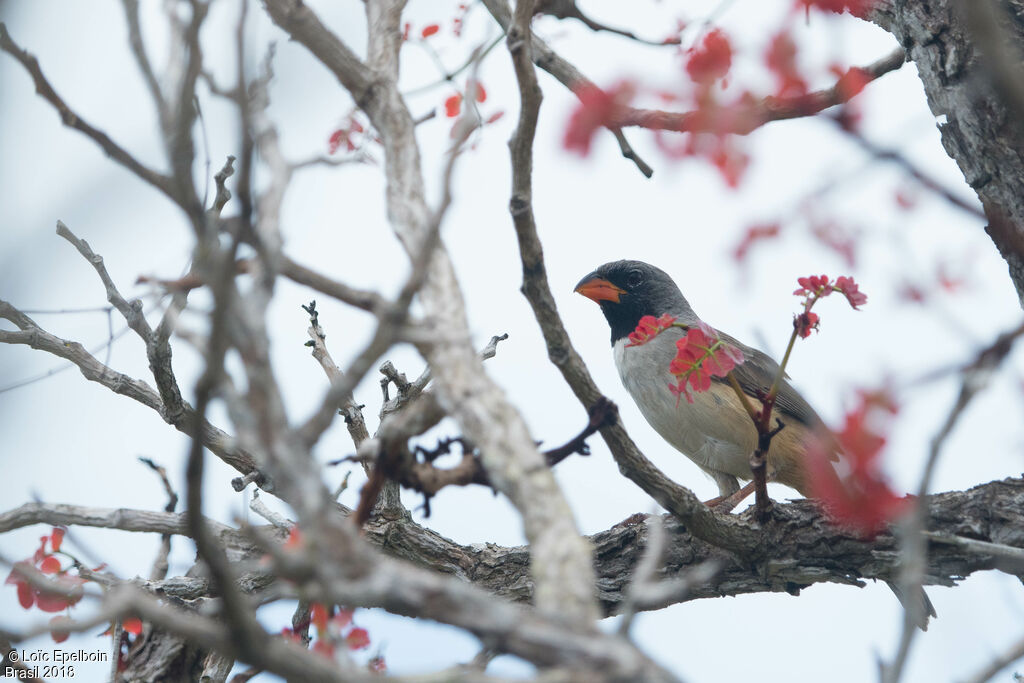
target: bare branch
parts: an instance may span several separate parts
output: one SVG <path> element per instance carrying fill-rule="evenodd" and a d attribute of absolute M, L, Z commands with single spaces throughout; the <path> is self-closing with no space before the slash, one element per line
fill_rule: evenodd
<path fill-rule="evenodd" d="M 996 657 L 985 667 L 966 680 L 965 683 L 984 683 L 995 677 L 1000 671 L 1016 661 L 1024 657 L 1024 638 L 1015 643 L 1003 653 Z"/>
<path fill-rule="evenodd" d="M 128 152 L 118 145 L 103 132 L 93 127 L 72 110 L 56 92 L 43 74 L 35 57 L 19 47 L 11 38 L 4 23 L 0 21 L 0 49 L 12 55 L 25 69 L 33 79 L 37 93 L 51 104 L 60 116 L 63 124 L 81 132 L 101 147 L 108 156 L 146 182 L 162 192 L 173 201 L 180 204 L 173 182 L 168 176 L 160 174 L 146 167 Z"/>
<path fill-rule="evenodd" d="M 86 379 L 99 383 L 117 394 L 124 395 L 158 412 L 164 420 L 185 434 L 192 435 L 192 409 L 186 402 L 180 415 L 172 415 L 167 412 L 159 395 L 146 383 L 113 370 L 100 362 L 79 343 L 54 336 L 37 325 L 33 320 L 5 301 L 0 300 L 0 318 L 9 320 L 19 327 L 19 331 L 0 330 L 0 343 L 23 344 L 66 360 L 78 367 Z M 244 474 L 251 474 L 268 492 L 272 491 L 272 484 L 264 480 L 256 469 L 254 460 L 250 454 L 236 445 L 232 437 L 204 420 L 201 427 L 201 437 L 205 445 L 226 463 Z"/>
<path fill-rule="evenodd" d="M 597 87 L 572 65 L 558 55 L 531 31 L 530 40 L 532 60 L 534 64 L 548 72 L 574 93 L 580 88 Z M 627 141 L 620 128 L 608 127 L 615 136 L 624 157 L 634 162 L 640 171 L 648 178 L 652 176 L 654 170 L 637 155 Z M 512 20 L 506 0 L 483 0 L 483 3 L 497 22 L 507 33 Z"/>

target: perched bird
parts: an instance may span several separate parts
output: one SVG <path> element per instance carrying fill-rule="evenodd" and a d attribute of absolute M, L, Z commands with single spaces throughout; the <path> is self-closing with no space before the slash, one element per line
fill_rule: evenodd
<path fill-rule="evenodd" d="M 581 279 L 574 291 L 598 303 L 610 327 L 615 364 L 623 384 L 650 425 L 672 446 L 688 457 L 715 480 L 721 496 L 708 502 L 709 506 L 725 502 L 730 509 L 753 490 L 749 485 L 741 490 L 738 481 L 753 479 L 749 459 L 757 444 L 757 430 L 729 383 L 719 377 L 713 377 L 709 390 L 692 394 L 692 404 L 671 391 L 669 366 L 677 352 L 676 342 L 686 332 L 673 326 L 643 345 L 627 346 L 630 336 L 643 316 L 673 315 L 678 323 L 693 327 L 701 322 L 673 280 L 664 271 L 641 261 L 623 260 L 604 264 Z M 767 458 L 767 479 L 792 487 L 805 496 L 812 495 L 806 449 L 813 435 L 827 433 L 820 418 L 796 389 L 783 379 L 779 387 L 771 421 L 773 427 L 780 421 L 784 426 L 771 441 Z M 719 331 L 719 338 L 741 350 L 745 361 L 731 372 L 741 388 L 758 407 L 780 369 L 771 357 Z M 916 597 L 921 603 L 910 606 L 894 585 L 890 584 L 901 601 L 913 614 L 935 616 L 934 609 L 923 591 Z M 928 616 L 924 616 L 917 625 L 926 630 Z"/>
<path fill-rule="evenodd" d="M 671 278 L 664 271 L 641 261 L 619 261 L 603 265 L 580 281 L 574 290 L 598 303 L 609 324 L 615 363 L 622 381 L 650 425 L 671 445 L 684 454 L 715 480 L 722 500 L 739 491 L 738 479 L 752 480 L 749 458 L 757 445 L 757 430 L 729 383 L 715 377 L 709 391 L 693 394 L 693 404 L 681 399 L 668 388 L 672 377 L 668 368 L 676 353 L 676 342 L 685 332 L 678 328 L 669 329 L 645 345 L 627 347 L 628 339 L 642 317 L 670 314 L 683 324 L 694 327 L 700 320 Z M 772 440 L 767 459 L 768 479 L 790 486 L 808 497 L 810 484 L 805 458 L 806 444 L 813 432 L 823 426 L 821 420 L 801 395 L 784 378 L 779 388 L 772 423 L 779 419 L 785 426 Z M 766 395 L 780 367 L 769 356 L 719 331 L 720 338 L 743 352 L 744 362 L 732 371 L 740 386 L 759 406 L 757 399 Z"/>

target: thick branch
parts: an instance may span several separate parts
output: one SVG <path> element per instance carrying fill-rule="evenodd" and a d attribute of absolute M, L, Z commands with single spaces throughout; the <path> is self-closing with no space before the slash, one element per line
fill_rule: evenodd
<path fill-rule="evenodd" d="M 775 523 L 765 530 L 762 544 L 743 560 L 701 540 L 672 518 L 665 517 L 666 545 L 663 578 L 671 579 L 711 559 L 721 564 L 720 572 L 710 580 L 690 584 L 686 596 L 674 595 L 659 603 L 645 603 L 642 609 L 655 609 L 684 600 L 763 592 L 795 592 L 816 582 L 863 586 L 866 579 L 891 580 L 898 576 L 901 561 L 898 542 L 887 532 L 870 541 L 858 540 L 827 522 L 810 500 L 775 504 Z M 1020 556 L 1024 545 L 1024 532 L 1019 523 L 1019 512 L 1024 506 L 1024 479 L 1008 479 L 980 485 L 968 490 L 936 494 L 928 497 L 926 523 L 929 542 L 925 583 L 951 586 L 974 572 L 996 569 L 1024 577 Z M 519 602 L 532 599 L 528 548 L 487 544 L 459 545 L 412 521 L 371 519 L 365 527 L 366 538 L 393 556 L 469 581 L 497 594 Z M 35 524 L 87 526 L 164 534 L 186 534 L 185 515 L 178 513 L 88 508 L 79 506 L 30 503 L 0 515 L 0 533 Z M 588 537 L 595 548 L 595 567 L 599 594 L 604 614 L 615 614 L 624 602 L 634 568 L 647 546 L 647 526 L 642 523 L 624 523 Z M 251 534 L 208 522 L 226 548 L 252 552 Z M 183 597 L 199 595 L 205 586 L 188 579 L 170 579 L 160 583 Z M 279 538 L 285 532 L 267 527 Z"/>

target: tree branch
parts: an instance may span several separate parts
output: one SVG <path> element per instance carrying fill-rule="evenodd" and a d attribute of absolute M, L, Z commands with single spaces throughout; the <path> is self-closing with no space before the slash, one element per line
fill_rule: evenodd
<path fill-rule="evenodd" d="M 11 55 L 23 66 L 33 80 L 38 94 L 51 104 L 60 116 L 62 123 L 81 132 L 101 147 L 108 156 L 134 174 L 163 193 L 177 204 L 180 204 L 172 179 L 156 172 L 143 165 L 102 131 L 93 127 L 72 110 L 53 88 L 43 74 L 36 58 L 18 46 L 10 36 L 4 23 L 0 21 L 0 49 Z"/>

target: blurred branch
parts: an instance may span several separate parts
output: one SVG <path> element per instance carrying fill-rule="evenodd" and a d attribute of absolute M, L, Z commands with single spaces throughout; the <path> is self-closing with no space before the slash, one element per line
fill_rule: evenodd
<path fill-rule="evenodd" d="M 535 13 L 551 15 L 559 19 L 573 18 L 580 21 L 591 30 L 597 32 L 607 32 L 619 35 L 639 43 L 654 46 L 677 45 L 681 42 L 678 37 L 655 41 L 641 38 L 629 31 L 605 25 L 592 19 L 580 10 L 575 0 L 538 0 L 535 9 Z"/>
<path fill-rule="evenodd" d="M 10 36 L 4 23 L 0 21 L 0 49 L 14 57 L 25 69 L 33 80 L 38 94 L 51 104 L 60 116 L 63 124 L 79 131 L 99 145 L 107 155 L 141 179 L 156 188 L 177 204 L 181 203 L 171 178 L 153 171 L 138 161 L 135 157 L 118 145 L 102 131 L 93 127 L 72 110 L 56 92 L 43 74 L 36 58 L 18 46 Z"/>
<path fill-rule="evenodd" d="M 1011 645 L 1007 650 L 996 657 L 988 664 L 963 682 L 965 683 L 984 683 L 995 677 L 1000 671 L 1016 661 L 1024 657 L 1024 638 Z M 1015 675 L 1013 680 L 1018 680 L 1019 676 Z"/>
<path fill-rule="evenodd" d="M 964 370 L 958 395 L 941 426 L 931 440 L 928 457 L 920 481 L 916 500 L 911 512 L 900 526 L 903 539 L 902 564 L 898 586 L 903 595 L 910 596 L 920 591 L 928 561 L 928 542 L 923 533 L 927 528 L 928 494 L 939 457 L 950 435 L 974 397 L 988 386 L 989 380 L 1011 351 L 1016 340 L 1024 334 L 1024 323 L 1016 329 L 1000 334 L 995 341 L 977 354 L 975 361 Z M 882 665 L 882 679 L 884 683 L 897 683 L 901 678 L 912 643 L 918 631 L 917 625 L 924 615 L 914 613 L 915 610 L 905 609 L 903 616 L 903 626 L 896 654 L 891 664 Z M 1020 575 L 1024 565 L 1020 565 L 1015 573 Z M 925 609 L 923 604 L 917 606 L 919 610 Z"/>
<path fill-rule="evenodd" d="M 712 132 L 720 134 L 730 133 L 745 135 L 770 122 L 812 116 L 832 107 L 849 101 L 856 92 L 840 79 L 831 87 L 799 96 L 785 97 L 769 96 L 748 105 L 740 105 L 727 117 L 708 117 L 706 113 L 694 112 L 680 112 L 635 108 L 626 108 L 616 124 L 624 127 L 635 126 L 653 130 L 664 130 L 676 132 Z M 865 81 L 873 81 L 885 74 L 900 68 L 906 61 L 906 51 L 900 46 L 884 57 L 858 70 Z"/>
<path fill-rule="evenodd" d="M 876 159 L 893 162 L 924 187 L 931 191 L 962 211 L 982 220 L 986 220 L 985 213 L 978 203 L 964 200 L 913 164 L 906 156 L 894 150 L 881 148 L 869 140 L 857 130 L 843 125 L 838 119 L 833 118 L 842 131 L 862 148 Z"/>
<path fill-rule="evenodd" d="M 144 382 L 130 377 L 114 370 L 101 363 L 79 343 L 54 336 L 37 325 L 33 320 L 5 301 L 0 300 L 0 318 L 11 321 L 18 327 L 18 331 L 0 330 L 0 343 L 23 344 L 66 360 L 78 367 L 86 379 L 99 383 L 117 394 L 124 395 L 156 411 L 170 424 L 185 434 L 192 435 L 192 409 L 187 403 L 183 404 L 183 412 L 171 421 L 157 392 Z M 252 474 L 266 490 L 272 491 L 271 483 L 263 480 L 256 469 L 254 460 L 250 454 L 236 445 L 233 438 L 207 421 L 202 421 L 200 435 L 205 445 L 226 463 L 244 474 Z"/>
<path fill-rule="evenodd" d="M 510 202 L 510 211 L 517 237 L 522 265 L 523 283 L 521 290 L 529 302 L 543 335 L 550 360 L 557 367 L 576 396 L 588 411 L 604 398 L 572 344 L 560 317 L 548 282 L 542 248 L 532 207 L 532 181 L 533 147 L 541 96 L 530 57 L 543 68 L 555 58 L 530 32 L 509 30 L 508 43 L 519 85 L 521 104 L 519 121 L 509 145 L 513 187 Z M 676 514 L 698 535 L 723 547 L 735 549 L 756 547 L 759 542 L 756 530 L 746 529 L 727 516 L 719 516 L 707 508 L 691 491 L 671 481 L 642 454 L 625 431 L 620 420 L 600 430 L 623 474 L 636 483 L 666 509 Z M 511 19 L 505 15 L 502 2 L 483 1 L 504 27 Z"/>
<path fill-rule="evenodd" d="M 549 73 L 571 91 L 575 93 L 588 86 L 597 87 L 570 63 L 562 58 L 530 31 L 530 57 L 535 65 Z M 620 129 L 615 127 L 609 127 L 610 132 L 615 136 L 624 157 L 634 162 L 644 176 L 650 178 L 653 174 L 653 169 L 636 154 Z M 507 34 L 513 19 L 505 0 L 481 0 L 497 22 Z"/>

